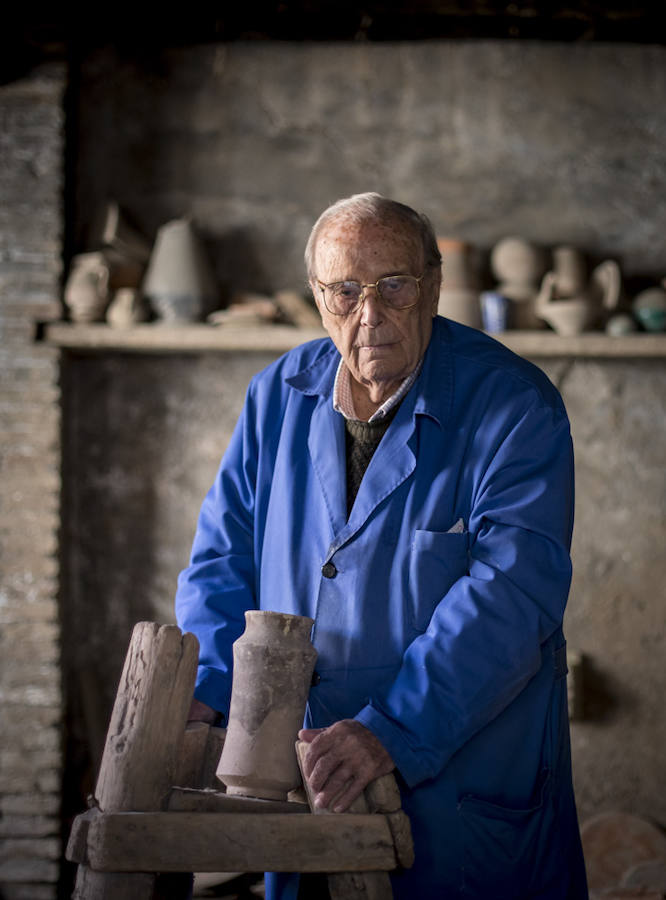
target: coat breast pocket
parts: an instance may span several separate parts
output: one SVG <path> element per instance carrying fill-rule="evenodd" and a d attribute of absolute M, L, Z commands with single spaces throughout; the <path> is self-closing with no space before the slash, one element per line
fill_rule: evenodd
<path fill-rule="evenodd" d="M 409 614 L 413 627 L 421 633 L 426 630 L 436 606 L 456 581 L 468 573 L 469 564 L 468 559 L 469 533 L 465 531 L 461 532 L 438 532 L 422 530 L 415 530 L 412 541 L 409 563 Z"/>

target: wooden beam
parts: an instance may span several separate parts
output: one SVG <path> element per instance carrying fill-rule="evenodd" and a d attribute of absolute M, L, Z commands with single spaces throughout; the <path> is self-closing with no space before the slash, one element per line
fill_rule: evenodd
<path fill-rule="evenodd" d="M 131 810 L 136 811 L 163 809 L 174 782 L 184 736 L 188 711 L 193 693 L 198 657 L 198 642 L 194 634 L 184 634 L 174 625 L 160 626 L 156 623 L 140 622 L 134 628 L 112 713 L 94 797 L 103 811 Z"/>
<path fill-rule="evenodd" d="M 185 813 L 167 812 L 163 813 L 100 813 L 88 824 L 87 855 L 90 868 L 101 872 L 258 871 L 291 871 L 308 872 L 387 871 L 397 866 L 390 828 L 384 816 L 345 814 L 326 816 L 271 814 Z"/>

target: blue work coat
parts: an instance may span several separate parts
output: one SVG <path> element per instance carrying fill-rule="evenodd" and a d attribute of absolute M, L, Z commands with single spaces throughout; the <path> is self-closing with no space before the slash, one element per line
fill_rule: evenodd
<path fill-rule="evenodd" d="M 460 897 L 498 900 L 584 898 L 587 894 L 571 780 L 564 641 L 561 628 L 571 575 L 569 552 L 573 517 L 573 467 L 569 424 L 559 393 L 540 370 L 474 329 L 436 317 L 421 371 L 370 461 L 347 519 L 344 420 L 332 407 L 333 384 L 340 357 L 330 339 L 312 342 L 289 352 L 252 379 L 241 416 L 200 515 L 189 567 L 180 575 L 176 606 L 179 625 L 197 635 L 201 646 L 196 697 L 226 714 L 231 692 L 232 643 L 244 630 L 244 610 L 257 607 L 313 617 L 319 681 L 310 691 L 306 725 L 317 728 L 353 716 L 376 735 L 395 761 L 405 810 L 411 819 L 416 855 L 415 867 L 392 876 L 395 897 L 418 898 Z M 462 518 L 463 530 L 450 530 Z"/>

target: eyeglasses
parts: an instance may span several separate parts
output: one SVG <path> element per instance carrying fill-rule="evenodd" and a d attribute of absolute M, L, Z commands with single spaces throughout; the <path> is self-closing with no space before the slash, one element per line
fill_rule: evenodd
<path fill-rule="evenodd" d="M 343 281 L 326 284 L 317 279 L 318 284 L 322 292 L 324 303 L 327 310 L 334 315 L 345 316 L 354 312 L 363 305 L 367 288 L 375 288 L 378 295 L 385 304 L 391 308 L 401 310 L 407 309 L 416 305 L 420 297 L 420 285 L 425 273 L 418 277 L 410 275 L 392 275 L 381 278 L 375 283 L 364 284 L 354 281 Z"/>

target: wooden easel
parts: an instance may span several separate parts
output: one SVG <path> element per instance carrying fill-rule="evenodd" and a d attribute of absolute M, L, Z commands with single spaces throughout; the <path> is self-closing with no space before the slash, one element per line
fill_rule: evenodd
<path fill-rule="evenodd" d="M 401 807 L 399 791 L 392 774 L 375 780 L 347 814 L 313 815 L 307 803 L 273 801 L 231 796 L 212 788 L 225 731 L 200 723 L 186 725 L 198 660 L 197 638 L 175 627 L 143 622 L 135 626 L 112 713 L 92 807 L 74 820 L 66 854 L 68 859 L 79 864 L 73 900 L 152 900 L 157 872 L 245 872 L 274 871 L 327 873 L 332 900 L 390 900 L 392 893 L 388 871 L 413 863 L 413 849 L 409 822 Z"/>

